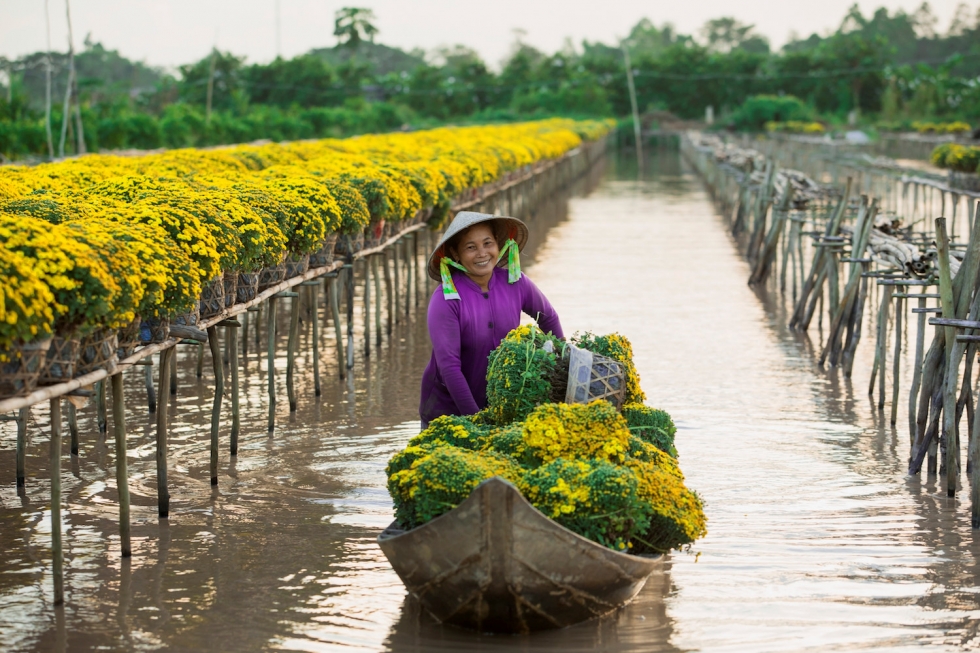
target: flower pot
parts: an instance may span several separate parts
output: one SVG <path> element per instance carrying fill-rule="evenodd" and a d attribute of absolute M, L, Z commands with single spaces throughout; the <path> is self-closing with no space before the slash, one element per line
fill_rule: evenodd
<path fill-rule="evenodd" d="M 364 248 L 364 236 L 363 231 L 353 235 L 341 235 L 338 237 L 335 249 L 335 256 L 343 258 L 353 255 L 360 251 Z"/>
<path fill-rule="evenodd" d="M 199 314 L 201 318 L 207 319 L 216 316 L 224 310 L 225 306 L 225 299 L 224 282 L 223 277 L 218 277 L 203 286 L 200 301 Z"/>
<path fill-rule="evenodd" d="M 379 246 L 385 237 L 385 229 L 386 221 L 383 219 L 372 219 L 371 223 L 364 228 L 364 248 L 369 249 Z"/>
<path fill-rule="evenodd" d="M 258 292 L 260 274 L 255 272 L 250 273 L 238 273 L 236 292 L 237 303 L 246 303 L 254 300 Z"/>
<path fill-rule="evenodd" d="M 146 318 L 142 320 L 140 324 L 139 339 L 142 344 L 156 344 L 161 343 L 168 339 L 169 335 L 169 318 Z"/>
<path fill-rule="evenodd" d="M 197 326 L 200 321 L 200 308 L 199 307 L 187 313 L 175 317 L 171 320 L 174 325 L 191 326 Z"/>
<path fill-rule="evenodd" d="M 310 267 L 316 268 L 329 266 L 333 263 L 336 244 L 338 238 L 338 234 L 331 234 L 325 238 L 322 248 L 310 256 Z"/>
<path fill-rule="evenodd" d="M 0 352 L 0 358 L 7 361 L 0 364 L 0 399 L 4 399 L 27 395 L 36 388 L 40 374 L 45 362 L 47 353 L 51 344 L 52 338 L 46 338 L 41 340 L 19 345 L 8 351 Z"/>
<path fill-rule="evenodd" d="M 283 263 L 277 266 L 265 268 L 258 273 L 258 291 L 263 292 L 270 287 L 278 285 L 284 281 L 286 277 L 286 265 Z"/>
<path fill-rule="evenodd" d="M 110 374 L 114 372 L 118 361 L 117 354 L 118 342 L 115 330 L 107 329 L 97 329 L 80 340 L 80 352 L 75 372 L 75 377 L 84 375 L 103 368 Z"/>
<path fill-rule="evenodd" d="M 237 295 L 237 290 L 239 274 L 235 272 L 225 272 L 222 279 L 224 288 L 225 304 L 226 309 L 236 303 Z"/>
<path fill-rule="evenodd" d="M 310 263 L 310 255 L 295 255 L 291 254 L 286 257 L 285 263 L 286 271 L 285 278 L 290 279 L 304 274 L 308 271 Z"/>
<path fill-rule="evenodd" d="M 141 343 L 141 319 L 137 317 L 127 326 L 117 330 L 117 339 L 118 343 L 117 354 L 118 358 L 122 359 L 127 358 L 133 354 L 136 348 Z"/>
<path fill-rule="evenodd" d="M 51 385 L 69 381 L 76 376 L 75 371 L 80 351 L 80 343 L 78 339 L 55 336 L 52 339 L 38 379 L 38 385 Z"/>

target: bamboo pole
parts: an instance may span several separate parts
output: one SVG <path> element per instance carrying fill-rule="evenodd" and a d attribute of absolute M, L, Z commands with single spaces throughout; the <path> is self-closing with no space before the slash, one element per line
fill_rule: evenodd
<path fill-rule="evenodd" d="M 67 420 L 69 428 L 70 440 L 70 455 L 79 456 L 79 432 L 77 420 L 77 412 L 73 402 L 68 401 Z"/>
<path fill-rule="evenodd" d="M 875 365 L 880 373 L 878 377 L 879 394 L 877 407 L 879 411 L 883 411 L 886 382 L 886 375 L 885 371 L 887 359 L 887 331 L 890 307 L 894 286 L 888 285 L 883 287 L 881 301 L 878 313 Z M 869 387 L 869 396 L 873 397 L 874 393 L 873 389 L 875 377 L 873 372 L 871 383 Z"/>
<path fill-rule="evenodd" d="M 403 259 L 405 266 L 405 314 L 406 320 L 410 319 L 412 302 L 411 300 L 412 294 L 412 276 L 413 266 L 409 251 L 409 240 L 414 237 L 414 234 L 409 234 L 402 239 Z"/>
<path fill-rule="evenodd" d="M 382 307 L 383 299 L 381 291 L 381 282 L 378 268 L 379 264 L 379 259 L 384 254 L 375 254 L 370 257 L 374 287 L 374 296 L 375 300 L 374 313 L 374 325 L 376 342 L 376 346 L 380 352 L 382 342 Z"/>
<path fill-rule="evenodd" d="M 210 460 L 210 469 L 211 485 L 216 486 L 218 481 L 219 437 L 221 404 L 223 399 L 224 387 L 223 365 L 221 357 L 221 349 L 216 326 L 209 326 L 207 329 L 209 346 L 212 358 L 212 366 L 215 377 L 215 391 L 213 401 L 211 417 Z"/>
<path fill-rule="evenodd" d="M 396 241 L 393 245 L 392 249 L 393 257 L 393 272 L 394 296 L 395 324 L 401 323 L 400 314 L 401 316 L 401 295 L 402 289 L 400 271 L 400 242 Z"/>
<path fill-rule="evenodd" d="M 297 407 L 297 397 L 295 389 L 295 383 L 296 351 L 298 346 L 299 332 L 300 302 L 299 296 L 295 296 L 290 303 L 290 322 L 287 346 L 287 393 L 290 412 L 296 411 Z"/>
<path fill-rule="evenodd" d="M 868 293 L 868 278 L 862 275 L 858 297 L 851 314 L 847 329 L 847 336 L 842 356 L 842 360 L 845 378 L 851 378 L 855 353 L 861 337 L 864 309 Z M 862 268 L 866 272 L 869 264 L 863 261 Z"/>
<path fill-rule="evenodd" d="M 128 484 L 128 470 L 123 379 L 122 373 L 118 373 L 111 377 L 114 437 L 115 441 L 116 469 L 116 481 L 119 504 L 120 538 L 121 552 L 122 557 L 127 558 L 132 555 L 130 524 L 130 496 Z"/>
<path fill-rule="evenodd" d="M 417 308 L 420 303 L 420 288 L 423 278 L 419 256 L 419 239 L 421 232 L 417 231 L 412 234 L 412 240 L 414 275 L 415 282 L 414 289 L 414 303 Z"/>
<path fill-rule="evenodd" d="M 23 488 L 26 484 L 26 440 L 27 424 L 30 413 L 30 407 L 24 407 L 19 410 L 17 422 L 16 463 L 16 487 Z"/>
<path fill-rule="evenodd" d="M 196 362 L 196 378 L 203 378 L 203 370 L 204 350 L 204 346 L 197 347 Z"/>
<path fill-rule="evenodd" d="M 156 400 L 155 391 L 153 383 L 152 356 L 149 359 L 150 364 L 144 367 L 144 380 L 146 389 L 148 406 L 148 412 L 151 414 L 156 412 Z"/>
<path fill-rule="evenodd" d="M 346 375 L 346 371 L 343 336 L 339 308 L 339 281 L 337 275 L 330 278 L 329 293 L 329 301 L 332 319 L 334 326 L 336 342 L 336 353 L 338 364 L 338 373 L 341 380 L 345 379 Z"/>
<path fill-rule="evenodd" d="M 50 446 L 51 506 L 51 527 L 53 595 L 53 604 L 57 606 L 64 603 L 63 553 L 62 540 L 61 495 L 61 461 L 62 429 L 61 398 L 50 399 L 51 435 Z"/>
<path fill-rule="evenodd" d="M 230 438 L 230 454 L 236 457 L 238 453 L 238 441 L 240 430 L 240 396 L 239 373 L 238 344 L 238 332 L 236 328 L 229 328 L 228 337 L 230 344 L 230 359 L 229 363 L 231 375 L 231 382 L 232 424 Z M 247 323 L 247 312 L 243 316 L 245 325 Z"/>
<path fill-rule="evenodd" d="M 354 363 L 354 308 L 355 294 L 353 259 L 344 265 L 345 275 L 346 297 L 347 329 L 347 345 L 346 349 L 347 357 L 347 369 L 353 369 Z"/>
<path fill-rule="evenodd" d="M 897 419 L 900 385 L 900 373 L 902 346 L 902 334 L 903 320 L 905 308 L 903 297 L 898 297 L 896 301 L 895 316 L 895 339 L 894 346 L 892 402 L 891 407 L 890 422 L 893 426 L 897 424 Z"/>
<path fill-rule="evenodd" d="M 394 313 L 392 276 L 389 265 L 389 256 L 390 250 L 384 250 L 383 257 L 381 262 L 383 270 L 386 298 L 387 311 L 386 332 L 390 337 L 393 330 Z"/>
<path fill-rule="evenodd" d="M 314 384 L 315 397 L 320 397 L 322 393 L 320 375 L 319 362 L 320 356 L 319 349 L 320 337 L 319 324 L 320 320 L 318 303 L 320 288 L 325 285 L 318 280 L 314 285 L 310 287 L 310 302 L 312 325 L 312 349 Z"/>
<path fill-rule="evenodd" d="M 962 353 L 963 346 L 956 341 L 955 329 L 949 326 L 944 327 L 945 345 L 947 354 L 946 373 L 943 396 L 943 404 L 944 420 L 943 429 L 946 445 L 946 491 L 948 498 L 956 495 L 958 472 L 956 453 L 956 389 L 958 378 L 959 357 Z M 937 218 L 935 222 L 936 228 L 941 300 L 944 318 L 956 318 L 949 258 L 949 244 L 946 231 L 946 218 Z"/>
<path fill-rule="evenodd" d="M 178 379 L 177 368 L 176 353 L 175 351 L 171 361 L 169 371 L 170 371 L 169 382 L 170 387 L 169 389 L 171 396 L 176 396 L 178 389 Z M 161 394 L 162 392 L 162 386 L 161 388 Z"/>
<path fill-rule="evenodd" d="M 167 485 L 167 454 L 168 406 L 169 396 L 165 388 L 169 375 L 169 366 L 173 364 L 174 348 L 170 348 L 160 352 L 159 378 L 160 398 L 157 412 L 156 433 L 156 453 L 158 504 L 158 516 L 163 519 L 169 517 L 169 493 Z"/>
<path fill-rule="evenodd" d="M 364 356 L 369 358 L 371 351 L 371 287 L 372 283 L 371 274 L 371 266 L 370 257 L 364 258 L 364 292 L 363 290 L 364 311 L 363 315 L 364 321 Z"/>
<path fill-rule="evenodd" d="M 267 335 L 268 339 L 267 348 L 267 377 L 269 401 L 268 420 L 267 419 L 268 432 L 273 433 L 275 426 L 275 418 L 276 396 L 275 381 L 274 377 L 275 371 L 275 346 L 276 324 L 276 297 L 270 297 L 268 302 L 267 311 Z"/>

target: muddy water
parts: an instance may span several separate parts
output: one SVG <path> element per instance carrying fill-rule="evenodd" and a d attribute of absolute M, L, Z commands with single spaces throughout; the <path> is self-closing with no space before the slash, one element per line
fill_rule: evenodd
<path fill-rule="evenodd" d="M 852 383 L 815 367 L 812 356 L 821 334 L 815 326 L 809 339 L 785 330 L 785 302 L 776 291 L 754 291 L 744 285 L 749 273 L 699 182 L 673 153 L 654 154 L 640 176 L 629 162 L 612 160 L 597 188 L 583 187 L 541 209 L 531 221 L 535 246 L 526 256 L 527 270 L 557 307 L 567 330 L 619 331 L 630 336 L 650 403 L 669 410 L 679 425 L 677 444 L 688 482 L 705 497 L 711 533 L 689 553 L 673 554 L 632 605 L 605 620 L 529 637 L 487 637 L 436 625 L 420 613 L 373 541 L 392 516 L 384 483 L 384 464 L 417 430 L 417 381 L 429 354 L 422 317 L 402 322 L 369 361 L 358 352 L 354 378 L 339 382 L 331 347 L 325 342 L 324 395 L 314 399 L 309 358 L 300 359 L 300 407 L 292 416 L 282 406 L 276 433 L 266 435 L 265 377 L 253 339 L 243 377 L 242 442 L 237 461 L 226 455 L 226 426 L 218 487 L 212 491 L 208 481 L 209 381 L 195 378 L 193 348 L 179 350 L 181 379 L 171 418 L 171 520 L 156 519 L 153 418 L 146 414 L 140 371 L 127 378 L 134 557 L 124 562 L 118 554 L 113 453 L 97 432 L 91 405 L 80 412 L 82 455 L 63 458 L 66 608 L 52 610 L 48 543 L 46 409 L 32 412 L 26 493 L 14 490 L 14 429 L 0 425 L 0 642 L 4 651 L 170 650 L 425 651 L 525 650 L 738 651 L 917 649 L 924 644 L 953 650 L 974 645 L 980 618 L 977 584 L 979 543 L 969 528 L 967 502 L 946 500 L 934 478 L 906 480 L 907 433 L 890 428 L 866 398 L 871 342 L 862 343 Z"/>

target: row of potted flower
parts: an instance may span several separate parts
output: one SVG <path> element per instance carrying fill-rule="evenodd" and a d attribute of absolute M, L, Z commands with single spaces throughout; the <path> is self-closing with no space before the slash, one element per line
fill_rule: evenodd
<path fill-rule="evenodd" d="M 168 322 L 192 324 L 237 302 L 249 301 L 260 291 L 314 266 L 330 265 L 336 251 L 344 255 L 375 244 L 420 219 L 442 220 L 453 198 L 471 189 L 496 183 L 537 162 L 561 156 L 585 140 L 597 139 L 610 128 L 609 122 L 554 119 L 519 124 L 437 129 L 418 132 L 275 144 L 258 144 L 206 150 L 184 149 L 133 157 L 92 155 L 40 166 L 0 168 L 0 320 L 0 397 L 27 393 L 38 383 L 57 383 L 100 368 L 111 368 L 119 354 L 130 354 L 137 345 L 166 338 Z"/>

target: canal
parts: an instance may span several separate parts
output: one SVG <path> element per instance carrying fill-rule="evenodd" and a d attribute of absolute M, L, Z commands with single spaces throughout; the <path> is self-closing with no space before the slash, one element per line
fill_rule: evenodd
<path fill-rule="evenodd" d="M 179 348 L 180 388 L 171 409 L 171 519 L 156 519 L 154 418 L 146 413 L 141 370 L 127 373 L 134 558 L 120 559 L 112 445 L 99 437 L 92 404 L 79 411 L 81 456 L 63 459 L 66 604 L 63 612 L 51 608 L 46 410 L 34 410 L 29 429 L 27 492 L 18 493 L 14 484 L 15 428 L 0 424 L 0 640 L 4 651 L 242 650 L 340 651 L 746 651 L 971 648 L 980 628 L 980 594 L 977 589 L 979 541 L 970 528 L 968 496 L 948 501 L 935 478 L 905 478 L 908 441 L 902 403 L 898 430 L 866 398 L 874 334 L 861 345 L 852 381 L 815 365 L 822 334 L 815 324 L 808 337 L 785 329 L 788 300 L 772 289 L 754 290 L 745 285 L 750 271 L 695 174 L 673 150 L 652 153 L 640 174 L 631 159 L 611 157 L 606 168 L 536 211 L 524 268 L 557 307 L 566 331 L 620 332 L 630 337 L 649 402 L 672 413 L 678 426 L 677 447 L 688 484 L 704 497 L 710 533 L 689 552 L 674 553 L 631 605 L 607 619 L 529 637 L 479 636 L 432 623 L 409 597 L 373 540 L 393 514 L 385 486 L 384 464 L 418 430 L 416 390 L 429 353 L 423 305 L 367 360 L 358 348 L 354 375 L 339 382 L 330 337 L 324 337 L 323 397 L 313 398 L 310 360 L 300 359 L 299 410 L 281 413 L 275 434 L 267 435 L 264 354 L 251 342 L 242 377 L 242 437 L 237 462 L 228 458 L 226 427 L 218 488 L 209 484 L 210 362 L 206 357 L 204 380 L 196 379 L 194 347 Z"/>

